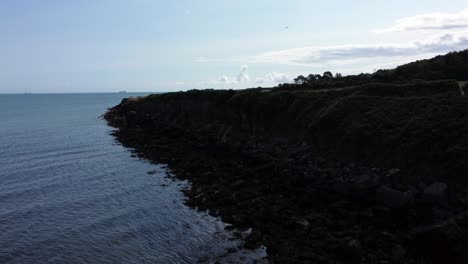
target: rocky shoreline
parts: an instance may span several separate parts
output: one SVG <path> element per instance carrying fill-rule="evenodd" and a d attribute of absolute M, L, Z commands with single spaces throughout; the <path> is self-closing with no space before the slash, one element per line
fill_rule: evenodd
<path fill-rule="evenodd" d="M 178 108 L 167 111 L 181 112 L 178 119 L 161 117 L 161 109 L 149 107 L 155 102 L 143 102 L 135 100 L 126 100 L 106 113 L 105 117 L 109 124 L 117 128 L 114 134 L 121 143 L 134 149 L 137 154 L 152 161 L 167 164 L 177 178 L 190 180 L 192 188 L 186 191 L 188 205 L 209 211 L 234 227 L 248 227 L 254 229 L 243 245 L 247 248 L 267 247 L 268 257 L 272 263 L 467 263 L 468 196 L 440 181 L 420 181 L 409 177 L 407 170 L 395 168 L 377 168 L 361 163 L 333 159 L 321 156 L 315 145 L 272 136 L 267 137 L 227 132 L 229 128 L 223 128 L 224 133 L 219 133 L 219 124 L 209 123 L 195 129 L 186 123 L 192 120 Z"/>

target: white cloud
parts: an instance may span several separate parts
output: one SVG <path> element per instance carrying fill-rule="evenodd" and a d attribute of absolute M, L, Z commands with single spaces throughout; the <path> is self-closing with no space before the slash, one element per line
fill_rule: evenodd
<path fill-rule="evenodd" d="M 324 47 L 306 47 L 267 52 L 258 55 L 251 58 L 251 62 L 257 63 L 280 64 L 307 66 L 347 65 L 361 63 L 378 58 L 387 58 L 391 57 L 398 58 L 420 55 L 438 53 L 443 53 L 456 50 L 462 50 L 468 48 L 468 32 L 460 32 L 456 33 L 448 33 L 431 39 L 405 44 L 358 45 L 348 45 Z"/>
<path fill-rule="evenodd" d="M 429 58 L 452 51 L 463 50 L 468 47 L 468 30 L 435 35 L 435 37 L 404 43 L 348 45 L 324 46 L 315 46 L 266 52 L 251 56 L 244 56 L 235 58 L 215 59 L 203 58 L 203 62 L 224 61 L 235 62 L 246 61 L 250 64 L 287 65 L 295 67 L 299 66 L 306 70 L 296 70 L 294 74 L 291 70 L 289 74 L 274 72 L 263 75 L 255 75 L 250 78 L 247 65 L 241 65 L 241 69 L 238 75 L 223 75 L 218 80 L 203 82 L 202 86 L 212 86 L 220 88 L 232 87 L 243 88 L 256 85 L 266 87 L 274 86 L 281 83 L 291 83 L 295 77 L 301 73 L 318 73 L 328 70 L 345 74 L 355 74 L 363 72 L 371 72 L 377 69 L 389 69 L 413 61 Z"/>
<path fill-rule="evenodd" d="M 233 78 L 229 77 L 225 75 L 221 76 L 218 80 L 219 80 L 219 82 L 226 84 L 230 84 L 237 83 L 237 81 Z"/>
<path fill-rule="evenodd" d="M 259 84 L 265 84 L 263 83 L 273 84 L 286 83 L 293 82 L 291 81 L 295 78 L 291 76 L 283 73 L 272 72 L 263 77 L 256 77 L 254 83 Z"/>
<path fill-rule="evenodd" d="M 410 17 L 398 20 L 395 26 L 381 31 L 389 32 L 419 30 L 444 30 L 443 33 L 436 31 L 412 33 L 413 40 L 397 41 L 388 43 L 323 46 L 311 46 L 263 52 L 252 56 L 242 56 L 227 58 L 215 58 L 199 57 L 196 62 L 210 63 L 217 62 L 247 62 L 251 64 L 282 65 L 306 67 L 308 72 L 322 72 L 326 70 L 348 74 L 363 72 L 370 72 L 375 69 L 390 68 L 412 61 L 420 59 L 425 59 L 452 51 L 468 49 L 468 9 L 454 14 L 444 13 L 435 13 Z M 240 73 L 235 77 L 221 76 L 216 84 L 231 84 L 238 86 L 249 84 L 272 85 L 291 82 L 297 74 L 288 74 L 273 72 L 269 74 L 249 77 L 247 65 L 242 65 Z"/>
<path fill-rule="evenodd" d="M 246 83 L 250 82 L 250 78 L 248 74 L 248 65 L 245 64 L 240 66 L 241 70 L 240 71 L 236 77 L 232 77 L 227 75 L 223 75 L 218 78 L 217 80 L 213 80 L 202 82 L 203 85 L 209 85 L 230 84 L 235 84 Z"/>
<path fill-rule="evenodd" d="M 235 78 L 225 75 L 220 76 L 217 81 L 218 83 L 227 84 L 246 83 L 250 81 L 250 78 L 248 74 L 248 65 L 244 64 L 245 65 L 241 65 L 241 69 L 239 73 Z M 215 81 L 210 81 L 213 82 L 217 82 Z"/>
<path fill-rule="evenodd" d="M 254 83 L 258 84 L 262 84 L 266 82 L 265 78 L 260 77 L 256 77 L 254 81 Z"/>
<path fill-rule="evenodd" d="M 273 72 L 262 76 L 258 76 L 254 78 L 250 78 L 248 74 L 248 65 L 243 64 L 245 65 L 241 65 L 241 70 L 239 74 L 235 77 L 224 75 L 220 76 L 217 80 L 212 80 L 200 82 L 199 85 L 213 85 L 211 86 L 226 85 L 241 86 L 257 84 L 274 85 L 281 83 L 285 83 L 290 82 L 294 79 L 293 75 L 284 74 L 284 73 Z"/>
<path fill-rule="evenodd" d="M 291 82 L 293 78 L 292 77 L 287 75 L 283 73 L 271 72 L 273 73 L 271 73 L 267 75 L 267 79 L 271 81 L 271 82 L 278 83 L 284 83 Z"/>
<path fill-rule="evenodd" d="M 220 81 L 224 83 L 225 83 L 229 82 L 229 78 L 226 76 L 224 75 L 220 77 L 219 80 Z"/>
<path fill-rule="evenodd" d="M 248 65 L 244 64 L 245 65 L 241 65 L 241 70 L 237 77 L 237 82 L 240 83 L 247 82 L 251 79 L 250 78 L 247 72 L 248 72 Z"/>
<path fill-rule="evenodd" d="M 402 18 L 397 20 L 394 25 L 388 28 L 376 30 L 377 33 L 395 32 L 404 31 L 429 30 L 447 30 L 464 28 L 468 28 L 468 9 L 459 12 L 451 13 L 440 13 L 442 12 L 424 14 Z"/>

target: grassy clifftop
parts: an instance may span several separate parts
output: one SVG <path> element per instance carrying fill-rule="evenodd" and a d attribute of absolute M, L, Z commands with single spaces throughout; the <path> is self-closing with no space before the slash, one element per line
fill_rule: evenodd
<path fill-rule="evenodd" d="M 301 75 L 294 79 L 294 83 L 286 83 L 278 85 L 275 89 L 282 90 L 305 90 L 332 89 L 338 87 L 345 87 L 355 85 L 360 85 L 367 84 L 372 82 L 401 84 L 416 81 L 453 80 L 464 81 L 468 81 L 468 50 L 464 50 L 457 52 L 451 52 L 445 55 L 441 55 L 427 60 L 420 60 L 399 66 L 393 69 L 379 70 L 373 73 L 362 73 L 358 75 L 351 75 L 343 76 L 338 73 L 334 76 L 331 72 L 327 71 L 323 75 L 317 74 L 310 74 L 306 77 Z"/>
<path fill-rule="evenodd" d="M 454 182 L 465 182 L 465 175 L 468 171 L 468 98 L 460 96 L 456 82 L 445 81 L 443 82 L 421 82 L 409 84 L 368 84 L 356 87 L 324 91 L 276 91 L 257 89 L 238 91 L 195 90 L 183 92 L 152 95 L 136 100 L 127 100 L 107 113 L 107 119 L 114 123 L 125 122 L 125 126 L 148 128 L 162 126 L 177 127 L 193 133 L 198 132 L 213 136 L 216 140 L 234 144 L 240 144 L 250 138 L 255 137 L 266 139 L 285 139 L 290 141 L 307 143 L 323 156 L 354 161 L 372 166 L 402 168 L 414 179 L 421 178 L 425 179 L 436 178 Z"/>

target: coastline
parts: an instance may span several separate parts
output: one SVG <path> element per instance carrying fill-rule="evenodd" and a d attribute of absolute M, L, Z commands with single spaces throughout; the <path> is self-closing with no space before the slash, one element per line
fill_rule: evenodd
<path fill-rule="evenodd" d="M 239 92 L 227 92 L 199 91 L 193 100 L 185 93 L 148 98 L 126 100 L 105 114 L 106 121 L 117 129 L 114 134 L 121 143 L 134 149 L 140 156 L 156 162 L 167 164 L 178 178 L 191 180 L 192 188 L 186 191 L 188 205 L 209 211 L 235 227 L 253 227 L 253 233 L 246 239 L 245 248 L 255 248 L 263 244 L 267 247 L 268 257 L 274 263 L 373 263 L 380 261 L 390 261 L 394 263 L 412 263 L 422 261 L 462 263 L 466 256 L 462 249 L 466 248 L 466 241 L 460 237 L 465 233 L 468 216 L 464 213 L 467 208 L 459 194 L 442 182 L 432 180 L 426 183 L 409 178 L 407 170 L 388 167 L 379 169 L 373 166 L 364 166 L 360 163 L 322 156 L 313 144 L 272 136 L 259 136 L 252 133 L 237 133 L 234 128 L 225 127 L 215 121 L 207 123 L 205 115 L 213 109 L 206 104 L 211 100 L 216 108 L 218 103 L 209 96 L 233 99 Z M 189 117 L 182 104 L 192 110 Z M 287 99 L 290 94 L 285 93 L 277 96 Z M 254 90 L 249 96 L 260 96 Z M 219 107 L 219 112 L 224 112 L 226 107 Z M 427 250 L 437 246 L 437 251 Z"/>

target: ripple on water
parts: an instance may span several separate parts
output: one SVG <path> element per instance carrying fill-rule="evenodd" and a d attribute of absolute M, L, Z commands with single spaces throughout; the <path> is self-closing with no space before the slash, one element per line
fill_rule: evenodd
<path fill-rule="evenodd" d="M 265 255 L 265 249 L 253 252 L 239 249 L 239 240 L 230 240 L 231 234 L 224 231 L 224 224 L 205 213 L 194 211 L 183 204 L 184 198 L 180 190 L 188 184 L 166 179 L 166 170 L 162 166 L 153 164 L 131 157 L 130 151 L 117 144 L 109 133 L 111 129 L 98 117 L 109 107 L 118 103 L 123 98 L 120 94 L 78 95 L 34 95 L 0 96 L 0 113 L 9 113 L 0 117 L 0 217 L 0 263 L 194 263 L 198 261 L 228 263 L 248 263 Z M 148 171 L 156 171 L 151 176 Z"/>

